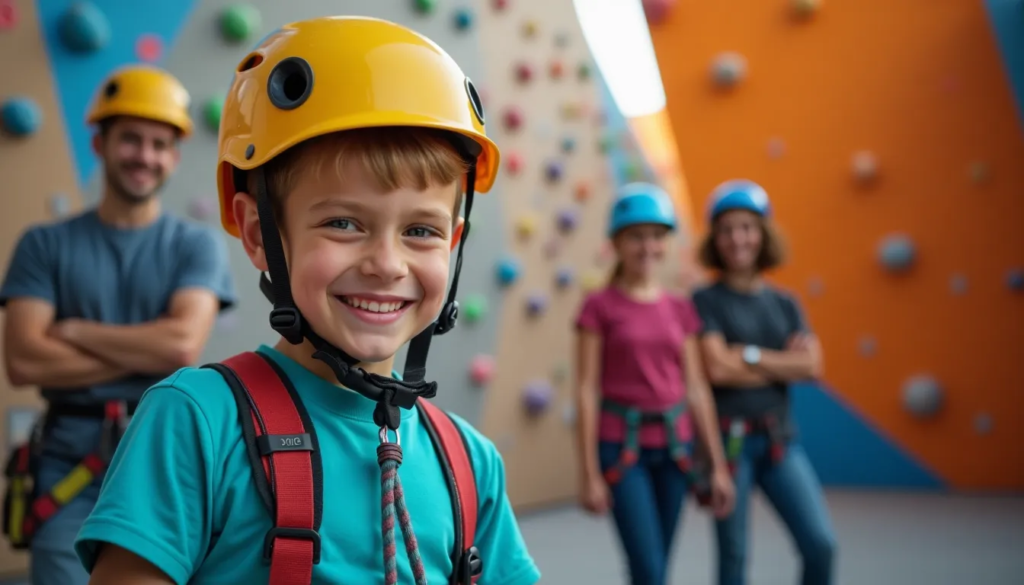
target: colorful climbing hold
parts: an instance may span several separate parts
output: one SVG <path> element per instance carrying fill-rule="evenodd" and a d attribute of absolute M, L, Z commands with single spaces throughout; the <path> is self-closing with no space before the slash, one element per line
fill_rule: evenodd
<path fill-rule="evenodd" d="M 485 296 L 478 294 L 474 294 L 466 297 L 460 305 L 460 315 L 469 323 L 475 323 L 481 320 L 486 313 L 487 307 L 487 300 Z"/>
<path fill-rule="evenodd" d="M 507 0 L 493 0 L 492 5 L 496 11 L 500 11 L 504 10 L 508 7 L 509 1 Z"/>
<path fill-rule="evenodd" d="M 576 142 L 574 138 L 569 136 L 563 138 L 561 144 L 561 148 L 564 153 L 571 153 L 575 150 Z"/>
<path fill-rule="evenodd" d="M 676 0 L 643 0 L 642 5 L 648 22 L 652 25 L 656 25 L 662 23 L 667 17 L 674 6 Z"/>
<path fill-rule="evenodd" d="M 569 267 L 561 267 L 556 274 L 556 285 L 560 288 L 566 288 L 572 284 L 574 275 L 573 270 Z"/>
<path fill-rule="evenodd" d="M 67 216 L 70 211 L 70 203 L 67 196 L 61 193 L 57 193 L 50 197 L 48 206 L 51 216 L 56 219 L 59 219 Z"/>
<path fill-rule="evenodd" d="M 965 274 L 955 274 L 950 277 L 949 285 L 950 287 L 950 292 L 954 295 L 960 296 L 966 294 L 968 287 L 968 280 Z"/>
<path fill-rule="evenodd" d="M 471 361 L 469 369 L 470 378 L 473 384 L 477 387 L 483 387 L 490 383 L 494 375 L 496 368 L 495 360 L 492 356 L 480 354 L 475 356 Z"/>
<path fill-rule="evenodd" d="M 261 28 L 261 16 L 259 11 L 256 7 L 246 4 L 233 4 L 224 8 L 220 15 L 220 28 L 222 36 L 230 42 L 237 43 L 250 39 L 255 32 Z"/>
<path fill-rule="evenodd" d="M 12 97 L 5 101 L 0 108 L 0 122 L 4 131 L 11 135 L 20 137 L 32 135 L 37 131 L 43 120 L 42 111 L 34 101 L 26 97 Z"/>
<path fill-rule="evenodd" d="M 974 161 L 969 165 L 968 175 L 971 182 L 975 184 L 982 184 L 988 182 L 990 179 L 992 174 L 990 166 L 985 161 Z"/>
<path fill-rule="evenodd" d="M 506 129 L 511 130 L 517 130 L 524 124 L 524 118 L 522 113 L 518 108 L 511 106 L 504 111 L 503 119 Z"/>
<path fill-rule="evenodd" d="M 609 135 L 603 135 L 599 140 L 598 145 L 600 153 L 606 154 L 610 152 L 615 143 L 615 141 L 613 137 Z"/>
<path fill-rule="evenodd" d="M 501 285 L 506 286 L 510 285 L 516 281 L 520 272 L 520 267 L 517 261 L 509 257 L 498 262 L 496 271 L 496 275 Z"/>
<path fill-rule="evenodd" d="M 8 30 L 12 29 L 17 25 L 18 19 L 18 14 L 16 5 L 14 4 L 14 0 L 0 0 L 0 30 Z"/>
<path fill-rule="evenodd" d="M 914 263 L 916 252 L 914 244 L 910 237 L 902 234 L 892 234 L 882 239 L 878 251 L 880 264 L 891 272 L 903 272 L 910 268 Z"/>
<path fill-rule="evenodd" d="M 515 76 L 517 81 L 522 84 L 529 83 L 533 77 L 533 69 L 526 63 L 518 63 L 515 67 Z"/>
<path fill-rule="evenodd" d="M 153 63 L 159 61 L 163 54 L 163 42 L 159 36 L 152 34 L 143 34 L 137 39 L 135 47 L 136 56 L 143 62 Z"/>
<path fill-rule="evenodd" d="M 551 384 L 543 380 L 536 380 L 527 384 L 523 390 L 523 404 L 529 414 L 534 416 L 539 415 L 546 411 L 550 404 L 554 393 Z"/>
<path fill-rule="evenodd" d="M 933 416 L 941 410 L 944 400 L 944 391 L 938 381 L 928 375 L 919 375 L 910 378 L 904 383 L 902 391 L 904 408 L 913 415 L 920 418 L 927 418 Z"/>
<path fill-rule="evenodd" d="M 203 106 L 202 112 L 204 120 L 209 129 L 214 132 L 218 132 L 220 124 L 221 116 L 224 102 L 227 97 L 223 94 L 218 94 L 207 99 Z"/>
<path fill-rule="evenodd" d="M 859 340 L 858 347 L 859 353 L 864 357 L 871 357 L 875 355 L 877 351 L 877 342 L 874 337 L 866 335 Z"/>
<path fill-rule="evenodd" d="M 720 87 L 731 87 L 737 84 L 746 76 L 747 70 L 747 63 L 745 58 L 740 54 L 733 52 L 723 52 L 716 56 L 712 64 L 711 72 L 713 81 Z"/>
<path fill-rule="evenodd" d="M 508 154 L 506 157 L 506 169 L 509 174 L 514 175 L 518 175 L 522 170 L 524 166 L 523 157 L 519 154 L 514 152 Z"/>
<path fill-rule="evenodd" d="M 553 182 L 560 181 L 563 175 L 563 169 L 561 164 L 557 161 L 550 161 L 546 166 L 545 171 L 545 175 L 548 181 Z"/>
<path fill-rule="evenodd" d="M 855 179 L 861 182 L 869 182 L 873 180 L 877 177 L 879 164 L 875 155 L 871 152 L 866 150 L 857 152 L 853 155 L 851 162 L 852 170 Z"/>
<path fill-rule="evenodd" d="M 537 34 L 539 28 L 537 22 L 533 20 L 528 20 L 523 23 L 521 30 L 522 34 L 525 38 L 534 38 Z"/>
<path fill-rule="evenodd" d="M 576 101 L 567 101 L 561 105 L 561 111 L 562 117 L 566 120 L 578 120 L 582 115 L 583 109 L 580 103 Z"/>
<path fill-rule="evenodd" d="M 1012 291 L 1024 291 L 1024 269 L 1019 268 L 1015 268 L 1008 271 L 1006 279 L 1007 287 Z"/>
<path fill-rule="evenodd" d="M 572 231 L 577 226 L 578 218 L 576 211 L 572 209 L 563 209 L 558 213 L 557 220 L 557 224 L 560 231 L 565 232 Z"/>
<path fill-rule="evenodd" d="M 563 63 L 559 60 L 555 59 L 549 65 L 549 74 L 551 78 L 557 80 L 562 78 L 564 74 L 564 67 Z"/>
<path fill-rule="evenodd" d="M 794 14 L 800 17 L 807 17 L 816 13 L 820 6 L 820 0 L 792 0 L 792 6 Z"/>
<path fill-rule="evenodd" d="M 527 311 L 530 316 L 538 316 L 546 310 L 547 306 L 547 300 L 544 294 L 536 291 L 527 296 L 526 305 Z"/>
<path fill-rule="evenodd" d="M 987 435 L 992 431 L 993 425 L 993 420 L 991 415 L 986 412 L 979 412 L 974 417 L 973 422 L 973 426 L 976 434 L 983 435 Z"/>
<path fill-rule="evenodd" d="M 577 78 L 582 81 L 590 80 L 591 74 L 591 68 L 589 63 L 583 62 L 578 65 L 577 70 Z"/>
<path fill-rule="evenodd" d="M 93 2 L 79 1 L 70 5 L 61 15 L 58 22 L 58 36 L 65 47 L 74 52 L 81 53 L 90 53 L 102 49 L 109 41 L 111 35 L 110 24 L 105 14 Z"/>
<path fill-rule="evenodd" d="M 519 218 L 516 224 L 516 230 L 521 239 L 527 239 L 536 232 L 536 219 L 531 215 L 524 215 Z"/>
<path fill-rule="evenodd" d="M 591 292 L 601 288 L 604 284 L 607 277 L 599 271 L 594 270 L 590 270 L 581 277 L 580 283 L 581 289 L 585 292 Z"/>
<path fill-rule="evenodd" d="M 585 181 L 579 181 L 574 188 L 574 197 L 577 202 L 584 202 L 590 199 L 591 191 L 589 184 Z"/>
<path fill-rule="evenodd" d="M 458 30 L 467 30 L 471 28 L 474 20 L 472 11 L 469 8 L 463 7 L 456 10 L 454 16 L 454 24 Z"/>

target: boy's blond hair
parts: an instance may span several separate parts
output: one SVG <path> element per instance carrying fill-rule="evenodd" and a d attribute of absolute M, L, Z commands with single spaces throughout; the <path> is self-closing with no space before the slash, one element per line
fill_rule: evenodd
<path fill-rule="evenodd" d="M 304 174 L 321 172 L 324 164 L 330 164 L 342 181 L 347 166 L 354 163 L 365 173 L 374 188 L 382 192 L 387 192 L 402 188 L 421 190 L 458 181 L 468 170 L 468 164 L 442 132 L 424 128 L 383 127 L 350 130 L 319 136 L 301 143 L 274 158 L 265 165 L 266 179 L 276 218 L 281 221 L 284 211 L 284 201 Z M 462 182 L 458 182 L 452 222 L 457 221 L 462 202 Z M 248 180 L 250 193 L 255 192 L 251 175 Z"/>

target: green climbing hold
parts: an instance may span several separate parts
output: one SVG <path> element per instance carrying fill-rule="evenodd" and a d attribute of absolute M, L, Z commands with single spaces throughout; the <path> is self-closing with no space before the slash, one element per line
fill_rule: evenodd
<path fill-rule="evenodd" d="M 261 18 L 259 10 L 251 5 L 241 4 L 235 4 L 225 8 L 220 17 L 221 32 L 226 39 L 232 42 L 241 42 L 251 38 L 256 31 L 261 28 Z"/>
<path fill-rule="evenodd" d="M 419 12 L 424 13 L 429 13 L 433 12 L 436 6 L 436 0 L 415 0 L 415 7 Z"/>
<path fill-rule="evenodd" d="M 205 103 L 203 107 L 203 115 L 205 122 L 210 129 L 215 132 L 219 132 L 220 121 L 225 97 L 222 93 L 209 98 Z"/>
<path fill-rule="evenodd" d="M 591 69 L 588 63 L 584 62 L 579 64 L 577 71 L 577 75 L 580 80 L 586 80 L 590 78 L 591 74 Z"/>
<path fill-rule="evenodd" d="M 615 142 L 611 136 L 606 135 L 601 137 L 598 144 L 600 152 L 606 154 L 610 152 Z"/>
<path fill-rule="evenodd" d="M 464 300 L 461 307 L 461 313 L 469 323 L 474 323 L 482 319 L 486 311 L 487 305 L 485 296 L 480 295 L 471 295 Z"/>

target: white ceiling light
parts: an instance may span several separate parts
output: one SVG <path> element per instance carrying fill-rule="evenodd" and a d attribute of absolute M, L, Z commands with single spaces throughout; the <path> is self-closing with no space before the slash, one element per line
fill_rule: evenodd
<path fill-rule="evenodd" d="M 617 106 L 625 117 L 630 118 L 652 114 L 664 109 L 667 101 L 641 0 L 572 0 L 588 46 Z"/>

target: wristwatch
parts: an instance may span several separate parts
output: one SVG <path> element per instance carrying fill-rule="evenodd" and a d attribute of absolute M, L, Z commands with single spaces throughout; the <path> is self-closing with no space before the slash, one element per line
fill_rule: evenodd
<path fill-rule="evenodd" d="M 746 345 L 742 352 L 742 358 L 745 363 L 752 366 L 759 364 L 761 357 L 761 352 L 760 348 L 754 345 Z"/>

